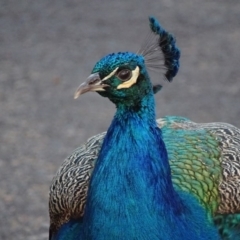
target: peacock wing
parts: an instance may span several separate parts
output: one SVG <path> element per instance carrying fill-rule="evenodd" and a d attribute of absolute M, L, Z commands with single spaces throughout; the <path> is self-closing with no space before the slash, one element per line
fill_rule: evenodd
<path fill-rule="evenodd" d="M 102 144 L 103 139 L 106 133 L 102 133 L 92 137 L 83 145 L 74 151 L 63 163 L 52 180 L 50 188 L 49 197 L 50 230 L 53 231 L 58 229 L 62 224 L 67 222 L 71 219 L 78 219 L 82 217 L 84 212 L 84 208 L 87 196 L 88 186 L 93 169 L 100 149 Z"/>

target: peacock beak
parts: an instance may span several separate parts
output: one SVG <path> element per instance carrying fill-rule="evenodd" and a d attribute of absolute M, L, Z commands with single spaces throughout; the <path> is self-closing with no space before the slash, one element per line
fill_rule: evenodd
<path fill-rule="evenodd" d="M 81 95 L 87 92 L 91 91 L 95 92 L 96 91 L 105 91 L 105 89 L 103 88 L 110 86 L 108 85 L 103 83 L 98 73 L 94 73 L 89 76 L 86 81 L 81 84 L 76 91 L 74 95 L 74 99 L 76 99 Z"/>

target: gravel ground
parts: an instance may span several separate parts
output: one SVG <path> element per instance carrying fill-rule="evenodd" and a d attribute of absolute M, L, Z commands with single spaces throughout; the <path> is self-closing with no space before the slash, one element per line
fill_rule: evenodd
<path fill-rule="evenodd" d="M 107 53 L 124 50 L 137 51 L 141 45 L 148 31 L 148 15 L 155 15 L 164 27 L 176 36 L 178 44 L 182 51 L 181 69 L 178 75 L 171 84 L 165 84 L 164 89 L 156 96 L 158 116 L 171 115 L 181 115 L 198 122 L 223 121 L 240 127 L 240 66 L 240 0 L 205 0 L 179 1 L 175 0 L 145 1 L 132 0 L 116 1 L 104 0 L 100 1 L 62 0 L 55 1 L 11 0 L 0 0 L 0 7 L 0 148 L 0 239 L 40 240 L 48 238 L 48 190 L 52 177 L 66 156 L 91 136 L 107 129 L 114 113 L 114 106 L 107 100 L 93 93 L 87 94 L 73 101 L 73 94 L 76 88 L 89 74 L 95 62 Z M 153 73 L 152 77 L 156 82 L 163 77 Z"/>

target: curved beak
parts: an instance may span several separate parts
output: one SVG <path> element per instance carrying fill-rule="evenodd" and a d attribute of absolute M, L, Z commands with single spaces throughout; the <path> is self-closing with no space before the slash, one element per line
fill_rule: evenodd
<path fill-rule="evenodd" d="M 76 99 L 81 95 L 87 92 L 91 91 L 95 92 L 96 91 L 105 91 L 105 89 L 103 88 L 110 86 L 108 85 L 103 83 L 98 73 L 94 73 L 89 76 L 86 81 L 81 84 L 76 91 L 74 95 L 74 99 Z"/>

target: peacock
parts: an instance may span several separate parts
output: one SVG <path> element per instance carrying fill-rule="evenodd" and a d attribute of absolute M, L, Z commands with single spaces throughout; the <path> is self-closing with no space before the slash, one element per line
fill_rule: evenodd
<path fill-rule="evenodd" d="M 240 239 L 240 171 L 240 130 L 232 125 L 224 123 L 214 123 L 198 124 L 184 117 L 168 116 L 156 120 L 154 96 L 162 87 L 161 85 L 152 85 L 147 69 L 157 69 L 163 72 L 165 80 L 171 81 L 177 74 L 179 67 L 180 51 L 176 45 L 176 39 L 164 29 L 154 17 L 149 17 L 151 32 L 146 43 L 137 54 L 130 52 L 121 52 L 109 54 L 96 63 L 91 74 L 84 83 L 80 85 L 75 94 L 75 98 L 86 92 L 96 92 L 103 97 L 107 98 L 116 105 L 116 112 L 108 130 L 91 138 L 83 145 L 74 151 L 63 163 L 53 179 L 50 187 L 49 204 L 50 223 L 49 240 L 80 240 L 84 239 L 103 240 L 122 239 L 133 240 L 162 239 L 166 240 L 231 239 Z"/>

